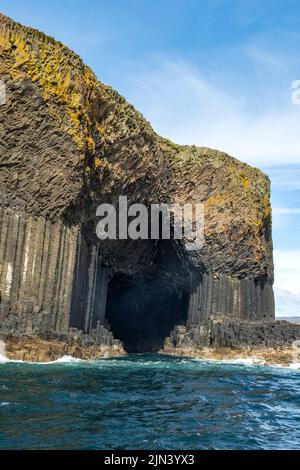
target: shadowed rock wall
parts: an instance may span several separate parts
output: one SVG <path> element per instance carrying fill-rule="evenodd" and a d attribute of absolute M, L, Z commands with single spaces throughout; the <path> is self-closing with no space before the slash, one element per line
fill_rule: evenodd
<path fill-rule="evenodd" d="M 111 269 L 102 265 L 98 247 L 86 243 L 78 228 L 74 227 L 69 228 L 60 222 L 54 223 L 46 220 L 42 217 L 34 217 L 27 214 L 14 212 L 4 209 L 0 209 L 0 306 L 1 324 L 0 329 L 5 330 L 10 326 L 17 330 L 28 333 L 52 331 L 59 333 L 67 333 L 70 327 L 77 327 L 88 334 L 96 327 L 98 322 L 104 324 L 107 288 Z"/>
<path fill-rule="evenodd" d="M 188 317 L 187 321 L 189 325 L 196 324 L 204 320 L 215 319 L 220 319 L 224 317 L 256 321 L 263 320 L 274 320 L 274 293 L 271 285 L 263 279 L 240 279 L 221 274 L 203 273 L 205 274 L 192 277 L 190 299 Z"/>
<path fill-rule="evenodd" d="M 282 347 L 290 345 L 296 340 L 300 340 L 300 325 L 291 323 L 284 321 L 263 321 L 253 322 L 234 319 L 222 319 L 224 320 L 203 321 L 196 325 L 180 326 L 176 326 L 172 331 L 169 337 L 165 338 L 164 351 L 168 353 L 180 353 L 180 351 L 198 351 L 204 348 L 243 348 L 248 347 L 252 348 L 271 347 Z"/>
<path fill-rule="evenodd" d="M 76 54 L 61 44 L 37 31 L 20 25 L 0 14 L 0 78 L 6 86 L 6 101 L 0 105 L 0 235 L 1 331 L 42 333 L 46 331 L 77 334 L 79 329 L 87 335 L 107 331 L 106 306 L 111 277 L 128 277 L 130 286 L 140 286 L 146 281 L 155 286 L 147 294 L 155 305 L 166 293 L 173 297 L 162 310 L 156 304 L 153 311 L 170 318 L 173 301 L 181 295 L 187 299 L 187 310 L 183 320 L 191 327 L 207 320 L 222 319 L 261 321 L 274 319 L 272 238 L 271 233 L 270 181 L 262 172 L 216 150 L 192 146 L 179 146 L 157 135 L 146 120 L 114 90 L 100 82 Z M 117 204 L 119 195 L 127 195 L 129 203 L 203 203 L 205 212 L 205 244 L 201 250 L 193 252 L 186 251 L 186 240 L 171 242 L 168 250 L 160 249 L 161 244 L 142 240 L 99 243 L 95 235 L 95 213 L 100 202 Z M 127 322 L 126 311 L 121 321 Z"/>
<path fill-rule="evenodd" d="M 78 247 L 76 265 L 74 275 L 73 294 L 70 325 L 79 329 L 87 333 L 91 332 L 99 324 L 105 325 L 105 318 L 107 291 L 111 273 L 111 267 L 103 266 L 99 246 L 87 244 L 80 234 L 78 241 Z"/>
<path fill-rule="evenodd" d="M 41 331 L 43 330 L 60 332 L 68 330 L 72 295 L 73 275 L 75 267 L 78 231 L 75 227 L 69 229 L 60 222 L 53 223 L 41 217 L 34 217 L 27 214 L 0 209 L 0 283 L 1 301 L 0 305 L 1 329 L 5 331 L 9 326 L 13 329 L 29 333 L 35 330 Z"/>

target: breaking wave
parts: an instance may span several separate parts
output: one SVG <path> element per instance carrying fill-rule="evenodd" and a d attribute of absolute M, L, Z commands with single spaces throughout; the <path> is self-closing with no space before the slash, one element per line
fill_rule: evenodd
<path fill-rule="evenodd" d="M 57 359 L 58 360 L 43 362 L 26 361 L 20 360 L 15 360 L 7 358 L 4 354 L 0 354 L 0 364 L 14 363 L 25 364 L 41 365 L 62 364 L 88 362 L 81 359 L 70 356 L 67 355 Z"/>
<path fill-rule="evenodd" d="M 300 375 L 296 363 L 284 368 L 257 364 L 257 358 L 237 358 L 227 361 L 223 361 L 145 354 L 87 361 L 83 361 L 67 356 L 47 364 L 18 363 L 2 358 L 10 366 L 1 366 L 0 408 L 1 432 L 0 448 L 5 449 L 142 449 L 164 449 L 173 450 L 192 449 L 300 449 L 300 411 L 299 407 Z"/>

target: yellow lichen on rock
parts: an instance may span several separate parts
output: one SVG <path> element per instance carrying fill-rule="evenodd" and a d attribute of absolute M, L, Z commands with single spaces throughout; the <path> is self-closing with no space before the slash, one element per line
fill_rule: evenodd
<path fill-rule="evenodd" d="M 8 107 L 20 106 L 17 117 L 24 116 L 24 121 L 27 126 L 27 110 L 32 97 L 36 100 L 33 110 L 35 114 L 35 124 L 30 127 L 30 145 L 19 142 L 18 153 L 27 155 L 28 174 L 36 181 L 36 169 L 31 163 L 31 152 L 40 166 L 38 178 L 43 182 L 39 187 L 32 186 L 19 185 L 16 191 L 22 208 L 34 206 L 37 213 L 41 212 L 54 217 L 53 194 L 55 195 L 55 214 L 67 216 L 73 221 L 74 213 L 79 221 L 92 216 L 87 209 L 108 195 L 127 194 L 130 199 L 149 204 L 159 200 L 172 204 L 205 203 L 205 226 L 206 246 L 204 250 L 205 262 L 200 262 L 209 269 L 227 269 L 230 258 L 230 270 L 242 276 L 258 277 L 268 272 L 272 278 L 270 223 L 269 179 L 259 171 L 222 152 L 204 147 L 177 145 L 157 135 L 141 114 L 113 89 L 101 83 L 78 56 L 60 43 L 30 28 L 22 27 L 0 14 L 0 72 L 5 76 L 10 74 L 15 86 L 8 85 Z M 10 172 L 7 171 L 5 191 L 11 195 Z M 64 169 L 58 185 L 55 169 L 56 165 Z M 13 163 L 19 158 L 15 151 L 10 151 Z M 238 258 L 245 258 L 247 262 L 241 264 Z M 90 205 L 82 196 L 87 195 Z M 22 79 L 16 83 L 16 75 Z M 13 116 L 13 108 L 7 115 Z M 214 257 L 209 256 L 210 250 L 214 253 Z M 16 134 L 14 142 L 19 141 Z"/>
<path fill-rule="evenodd" d="M 244 177 L 246 176 L 242 177 L 242 180 L 244 189 L 249 189 L 251 185 L 251 184 L 250 180 L 246 177 Z"/>
<path fill-rule="evenodd" d="M 12 67 L 8 71 L 14 79 L 14 69 L 18 69 L 24 77 L 29 76 L 33 82 L 38 84 L 42 91 L 42 96 L 46 101 L 51 100 L 65 107 L 70 122 L 66 123 L 62 115 L 57 112 L 55 116 L 60 122 L 62 129 L 72 136 L 80 150 L 87 150 L 93 154 L 96 146 L 92 133 L 93 122 L 90 115 L 91 103 L 97 98 L 97 79 L 88 67 L 84 65 L 79 57 L 64 47 L 61 43 L 42 40 L 38 41 L 38 48 L 32 46 L 32 35 L 34 31 L 29 28 L 25 28 L 9 21 L 2 16 L 0 23 L 0 50 L 9 54 L 12 60 Z"/>
<path fill-rule="evenodd" d="M 212 207 L 220 207 L 224 208 L 226 204 L 226 200 L 229 200 L 229 195 L 221 194 L 214 194 L 208 198 L 205 202 L 205 211 L 207 211 Z"/>

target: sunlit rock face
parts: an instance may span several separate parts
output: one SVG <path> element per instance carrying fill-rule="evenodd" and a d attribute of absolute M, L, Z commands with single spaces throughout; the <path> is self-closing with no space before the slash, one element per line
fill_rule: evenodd
<path fill-rule="evenodd" d="M 177 145 L 157 135 L 146 120 L 114 90 L 98 81 L 92 72 L 77 55 L 58 42 L 33 29 L 24 27 L 0 14 L 0 79 L 5 87 L 5 96 L 0 105 L 0 215 L 0 319 L 2 333 L 41 334 L 51 333 L 75 335 L 79 330 L 101 342 L 112 342 L 110 328 L 117 339 L 121 339 L 129 351 L 158 350 L 175 325 L 195 326 L 209 320 L 274 321 L 273 273 L 269 179 L 260 171 L 216 150 Z M 205 210 L 205 244 L 199 251 L 187 251 L 185 241 L 159 240 L 125 240 L 100 242 L 96 236 L 96 209 L 100 203 L 116 204 L 120 195 L 127 195 L 129 203 L 180 203 L 203 203 Z"/>

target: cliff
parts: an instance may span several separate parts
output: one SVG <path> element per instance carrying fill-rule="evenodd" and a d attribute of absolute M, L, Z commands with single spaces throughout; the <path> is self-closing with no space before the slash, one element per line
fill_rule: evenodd
<path fill-rule="evenodd" d="M 140 113 L 115 91 L 97 80 L 93 73 L 76 54 L 60 43 L 36 30 L 20 25 L 0 14 L 0 77 L 6 88 L 6 101 L 0 105 L 0 330 L 4 334 L 44 335 L 50 333 L 73 335 L 79 331 L 98 338 L 99 344 L 112 333 L 125 344 L 127 350 L 158 350 L 177 323 L 191 327 L 208 321 L 274 321 L 273 270 L 271 227 L 270 182 L 266 175 L 226 154 L 212 149 L 177 145 L 157 135 Z M 203 203 L 205 208 L 205 243 L 201 251 L 187 251 L 185 241 L 163 240 L 124 240 L 100 242 L 96 236 L 96 208 L 101 203 L 117 203 L 119 195 L 127 195 L 130 203 Z"/>

